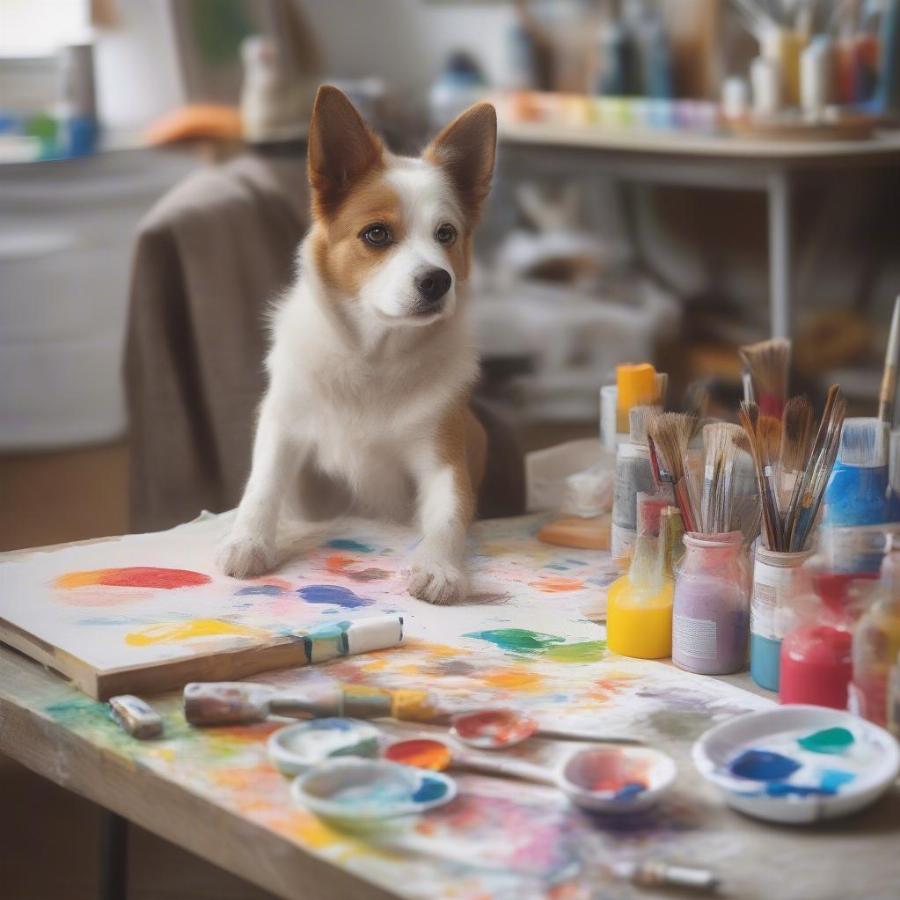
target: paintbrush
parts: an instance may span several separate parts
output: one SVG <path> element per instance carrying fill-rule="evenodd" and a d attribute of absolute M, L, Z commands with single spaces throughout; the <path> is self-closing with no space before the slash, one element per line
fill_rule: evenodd
<path fill-rule="evenodd" d="M 423 691 L 392 691 L 353 685 L 321 684 L 306 687 L 301 690 L 279 690 L 268 685 L 250 682 L 220 682 L 216 683 L 190 683 L 185 686 L 183 696 L 185 718 L 192 725 L 201 726 L 250 723 L 262 721 L 271 715 L 298 718 L 346 717 L 364 719 L 388 717 L 400 720 L 426 722 L 449 721 L 449 717 L 442 714 L 431 696 Z"/>
<path fill-rule="evenodd" d="M 779 507 L 784 511 L 790 508 L 790 503 L 801 472 L 805 469 L 813 443 L 815 426 L 813 409 L 807 397 L 797 396 L 789 399 L 785 405 L 782 421 L 782 439 L 779 466 Z"/>
<path fill-rule="evenodd" d="M 739 348 L 739 355 L 751 377 L 754 400 L 759 406 L 761 414 L 781 418 L 787 394 L 788 376 L 791 354 L 791 341 L 781 338 L 774 338 Z"/>
<path fill-rule="evenodd" d="M 746 434 L 754 464 L 762 511 L 762 518 L 767 546 L 774 550 L 779 549 L 781 529 L 777 502 L 769 472 L 772 467 L 772 462 L 777 456 L 780 448 L 773 446 L 776 436 L 770 423 L 778 421 L 767 417 L 760 417 L 758 405 L 742 403 L 739 412 L 740 420 Z M 766 424 L 760 425 L 764 419 Z"/>
<path fill-rule="evenodd" d="M 837 385 L 832 385 L 829 389 L 824 410 L 808 462 L 803 471 L 799 491 L 795 491 L 785 520 L 785 549 L 792 553 L 804 550 L 816 519 L 838 452 L 846 410 L 846 404 Z"/>
<path fill-rule="evenodd" d="M 898 366 L 900 366 L 900 295 L 895 301 L 886 354 L 884 371 L 879 398 L 879 405 L 878 418 L 887 423 L 889 427 L 893 427 L 896 394 L 898 378 Z"/>
<path fill-rule="evenodd" d="M 686 462 L 688 447 L 697 427 L 697 420 L 689 415 L 677 413 L 662 413 L 652 420 L 649 427 L 649 434 L 653 441 L 662 480 L 670 483 L 680 510 L 686 531 L 696 531 L 698 520 L 690 494 L 686 474 Z"/>

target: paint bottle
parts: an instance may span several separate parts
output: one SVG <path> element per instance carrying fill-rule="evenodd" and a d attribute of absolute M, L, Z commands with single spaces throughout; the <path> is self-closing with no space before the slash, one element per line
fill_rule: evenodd
<path fill-rule="evenodd" d="M 825 510 L 823 521 L 825 525 L 842 526 L 878 525 L 886 522 L 888 514 L 889 480 L 888 460 L 890 440 L 888 424 L 874 418 L 851 418 L 845 420 L 842 428 L 840 450 L 829 480 L 824 497 Z"/>
<path fill-rule="evenodd" d="M 808 591 L 809 572 L 802 567 L 813 551 L 789 553 L 773 551 L 759 545 L 756 552 L 753 574 L 750 620 L 750 669 L 752 678 L 759 686 L 772 691 L 778 691 L 783 616 L 778 615 L 780 610 L 788 608 L 794 596 L 803 591 Z"/>
<path fill-rule="evenodd" d="M 876 599 L 864 614 L 855 628 L 852 645 L 852 682 L 850 686 L 850 711 L 883 727 L 888 723 L 888 684 L 892 667 L 900 652 L 900 534 L 891 537 L 891 551 L 885 558 Z"/>
<path fill-rule="evenodd" d="M 657 373 L 653 365 L 645 363 L 635 365 L 629 364 L 618 365 L 616 369 L 616 383 L 617 432 L 623 434 L 630 433 L 630 411 L 635 406 L 648 406 L 657 402 L 658 388 Z"/>
<path fill-rule="evenodd" d="M 667 658 L 671 653 L 673 582 L 667 570 L 667 534 L 661 534 L 661 511 L 668 507 L 668 503 L 653 495 L 640 494 L 638 506 L 638 515 L 641 525 L 629 571 L 610 586 L 607 596 L 607 642 L 610 650 L 621 655 L 646 659 Z"/>
<path fill-rule="evenodd" d="M 752 61 L 750 69 L 750 77 L 752 93 L 753 111 L 756 116 L 764 118 L 775 116 L 779 111 L 781 104 L 781 90 L 778 66 L 772 61 L 762 57 L 758 57 Z"/>
<path fill-rule="evenodd" d="M 833 572 L 824 567 L 821 558 L 810 560 L 812 593 L 794 599 L 790 619 L 781 648 L 779 699 L 781 703 L 811 704 L 839 709 L 847 709 L 849 687 L 852 676 L 852 644 L 854 624 L 870 602 L 878 577 Z"/>
<path fill-rule="evenodd" d="M 689 533 L 684 536 L 685 554 L 676 572 L 673 606 L 673 636 L 672 661 L 680 668 L 701 674 L 727 674 L 742 670 L 746 666 L 749 625 L 749 607 L 751 578 L 741 531 L 706 535 Z"/>
<path fill-rule="evenodd" d="M 805 118 L 810 121 L 817 121 L 822 117 L 826 108 L 831 101 L 833 77 L 832 72 L 832 63 L 833 57 L 831 40 L 826 35 L 819 35 L 802 52 L 800 64 L 800 93 L 801 107 Z"/>

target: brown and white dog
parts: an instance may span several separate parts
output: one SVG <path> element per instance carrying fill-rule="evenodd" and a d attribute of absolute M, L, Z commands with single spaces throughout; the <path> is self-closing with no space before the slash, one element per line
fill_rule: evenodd
<path fill-rule="evenodd" d="M 445 128 L 417 159 L 391 155 L 341 92 L 325 85 L 317 95 L 310 129 L 308 169 L 312 193 L 313 225 L 298 251 L 298 277 L 272 314 L 272 346 L 267 358 L 269 386 L 261 406 L 253 453 L 252 470 L 231 531 L 220 550 L 220 567 L 234 577 L 259 575 L 276 567 L 285 557 L 284 529 L 290 519 L 313 520 L 347 512 L 399 521 L 417 518 L 423 536 L 413 555 L 407 587 L 412 595 L 436 604 L 452 603 L 466 595 L 465 542 L 484 468 L 485 435 L 467 404 L 478 366 L 467 324 L 466 295 L 473 231 L 490 187 L 496 148 L 496 115 L 492 106 L 478 103 Z"/>

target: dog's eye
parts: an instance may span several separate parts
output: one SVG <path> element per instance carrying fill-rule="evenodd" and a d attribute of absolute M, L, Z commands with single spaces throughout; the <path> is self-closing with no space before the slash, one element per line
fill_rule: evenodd
<path fill-rule="evenodd" d="M 385 246 L 391 242 L 391 234 L 389 230 L 385 225 L 376 223 L 371 225 L 364 229 L 361 235 L 366 242 L 374 246 Z"/>
<path fill-rule="evenodd" d="M 451 244 L 455 239 L 457 235 L 456 227 L 448 223 L 444 223 L 439 226 L 435 233 L 435 238 L 439 243 L 447 245 Z"/>

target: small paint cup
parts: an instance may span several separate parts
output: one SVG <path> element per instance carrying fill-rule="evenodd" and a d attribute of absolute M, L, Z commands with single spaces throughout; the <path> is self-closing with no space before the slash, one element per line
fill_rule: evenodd
<path fill-rule="evenodd" d="M 581 807 L 599 812 L 619 814 L 647 809 L 659 802 L 674 784 L 677 768 L 672 758 L 658 750 L 646 747 L 598 747 L 579 751 L 568 759 L 560 772 L 558 782 L 560 788 L 572 802 Z"/>
<path fill-rule="evenodd" d="M 287 726 L 274 732 L 268 739 L 267 750 L 270 759 L 284 775 L 299 775 L 330 758 L 352 756 L 375 758 L 378 754 L 380 730 L 368 722 L 344 718 L 322 718 Z"/>

